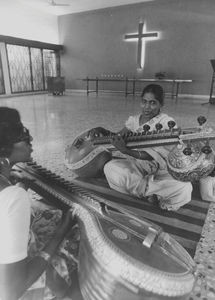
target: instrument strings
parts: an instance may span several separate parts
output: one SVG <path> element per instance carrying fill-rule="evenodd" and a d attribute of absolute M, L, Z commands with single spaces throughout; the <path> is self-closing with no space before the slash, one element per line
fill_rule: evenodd
<path fill-rule="evenodd" d="M 37 193 L 35 185 L 47 192 L 55 198 L 68 206 L 73 208 L 73 200 L 75 203 L 79 203 L 84 206 L 95 210 L 98 212 L 102 213 L 103 207 L 109 208 L 116 211 L 134 220 L 140 224 L 147 229 L 150 225 L 157 231 L 157 235 L 161 231 L 160 227 L 145 220 L 138 216 L 134 213 L 123 207 L 118 204 L 104 198 L 78 186 L 73 183 L 66 180 L 60 176 L 46 169 L 39 165 L 35 162 L 31 162 L 24 166 L 17 165 L 20 169 L 27 173 L 27 177 L 30 174 L 34 179 L 32 182 L 32 187 Z M 129 227 L 118 222 L 112 219 L 107 213 L 102 216 L 108 219 L 128 232 L 143 240 L 144 240 L 146 236 L 133 230 Z M 71 193 L 69 196 L 65 193 L 67 192 Z"/>
<path fill-rule="evenodd" d="M 125 142 L 130 142 L 140 140 L 150 140 L 155 139 L 155 140 L 159 138 L 160 139 L 173 138 L 178 137 L 180 133 L 180 129 L 174 129 L 170 130 L 151 131 L 135 132 L 130 132 L 126 134 L 122 135 L 122 139 L 123 138 Z M 96 145 L 101 144 L 105 144 L 109 143 L 111 139 L 119 135 L 120 134 L 110 134 L 110 135 L 102 137 L 95 137 L 93 141 L 93 144 Z"/>

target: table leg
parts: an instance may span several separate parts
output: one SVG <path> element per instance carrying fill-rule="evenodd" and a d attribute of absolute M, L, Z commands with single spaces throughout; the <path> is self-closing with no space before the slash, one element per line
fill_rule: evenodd
<path fill-rule="evenodd" d="M 87 95 L 89 95 L 89 81 L 88 77 L 86 78 L 87 82 Z"/>
<path fill-rule="evenodd" d="M 96 93 L 98 96 L 98 78 L 96 78 Z"/>
<path fill-rule="evenodd" d="M 135 88 L 136 82 L 134 78 L 133 83 L 133 97 L 135 94 Z"/>
<path fill-rule="evenodd" d="M 125 84 L 125 97 L 127 97 L 128 93 L 128 79 L 126 77 Z"/>
<path fill-rule="evenodd" d="M 176 102 L 178 100 L 178 96 L 179 88 L 180 83 L 178 81 L 176 84 L 176 92 L 175 96 L 176 98 Z"/>
<path fill-rule="evenodd" d="M 175 92 L 175 82 L 173 80 L 172 86 L 172 90 L 171 94 L 172 98 L 173 99 L 175 95 L 174 90 Z"/>

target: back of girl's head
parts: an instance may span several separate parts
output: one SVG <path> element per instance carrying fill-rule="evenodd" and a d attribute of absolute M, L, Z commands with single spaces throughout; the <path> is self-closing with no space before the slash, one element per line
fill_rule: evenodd
<path fill-rule="evenodd" d="M 161 105 L 165 104 L 164 103 L 164 91 L 162 87 L 160 85 L 156 84 L 150 84 L 146 86 L 143 90 L 141 96 L 142 97 L 147 93 L 152 93 L 154 96 L 156 100 L 158 100 Z"/>
<path fill-rule="evenodd" d="M 17 123 L 21 121 L 20 115 L 18 111 L 15 109 L 7 107 L 0 107 L 0 122 Z"/>
<path fill-rule="evenodd" d="M 6 107 L 0 107 L 0 156 L 5 156 L 9 155 L 11 150 L 12 150 L 13 145 L 18 137 L 19 137 L 23 130 L 23 125 L 22 125 L 19 112 L 15 109 Z"/>

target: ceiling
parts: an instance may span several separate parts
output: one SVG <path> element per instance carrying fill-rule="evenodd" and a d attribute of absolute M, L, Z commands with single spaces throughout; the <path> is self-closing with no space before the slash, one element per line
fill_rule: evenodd
<path fill-rule="evenodd" d="M 144 2 L 155 1 L 153 0 L 0 0 L 0 10 L 4 8 L 4 11 L 16 11 L 16 9 L 20 11 L 20 8 L 27 11 L 27 10 L 31 9 L 58 16 L 61 15 L 75 13 L 85 11 L 105 8 L 124 5 L 137 3 Z"/>

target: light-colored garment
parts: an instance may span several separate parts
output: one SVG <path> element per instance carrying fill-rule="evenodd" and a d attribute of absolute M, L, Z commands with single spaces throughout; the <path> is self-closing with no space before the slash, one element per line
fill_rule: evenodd
<path fill-rule="evenodd" d="M 61 221 L 62 211 L 50 206 L 44 205 L 39 201 L 32 201 L 33 207 L 28 193 L 22 187 L 16 186 L 9 186 L 0 191 L 0 238 L 1 242 L 0 253 L 0 264 L 6 264 L 18 262 L 26 258 L 30 260 L 39 253 L 39 252 L 54 236 L 57 228 Z M 20 300 L 49 300 L 57 296 L 65 293 L 72 284 L 71 279 L 71 273 L 77 269 L 77 262 L 79 239 L 79 233 L 76 228 L 72 228 L 70 235 L 63 241 L 53 257 L 48 268 L 48 272 L 44 272 L 29 289 L 25 293 Z M 49 282 L 49 288 L 47 285 L 47 279 Z M 53 287 L 51 292 L 50 285 Z"/>
<path fill-rule="evenodd" d="M 4 264 L 13 263 L 25 259 L 27 256 L 28 242 L 29 238 L 30 216 L 30 204 L 27 192 L 24 189 L 17 186 L 9 186 L 0 191 L 0 238 L 1 242 L 0 253 L 0 264 Z"/>
<path fill-rule="evenodd" d="M 206 176 L 208 177 L 202 178 L 200 180 L 200 192 L 202 200 L 213 201 L 215 202 L 215 177 L 210 176 Z"/>
<path fill-rule="evenodd" d="M 48 268 L 27 291 L 20 300 L 35 300 L 39 299 L 44 300 L 48 300 L 55 299 L 56 296 L 62 297 L 72 285 L 71 277 L 73 272 L 77 269 L 78 252 L 79 242 L 79 231 L 77 227 L 72 227 L 70 233 L 63 241 L 52 258 Z M 29 243 L 28 248 L 28 257 L 30 259 L 37 255 L 44 247 L 55 235 L 56 230 L 62 219 L 62 211 L 56 208 L 46 204 L 39 200 L 33 200 L 31 203 L 31 212 L 32 218 Z M 49 285 L 46 284 L 48 280 Z"/>
<path fill-rule="evenodd" d="M 143 150 L 153 157 L 153 161 L 141 160 L 128 156 L 124 159 L 113 159 L 104 166 L 104 172 L 110 187 L 120 192 L 133 195 L 142 198 L 153 195 L 153 194 L 157 195 L 161 209 L 176 210 L 191 200 L 192 185 L 188 182 L 180 182 L 176 180 L 168 173 L 167 168 L 166 160 L 169 152 L 172 147 L 168 146 L 160 146 L 158 147 L 146 148 Z M 166 114 L 161 113 L 146 123 L 150 126 L 150 130 L 156 130 L 155 124 L 159 123 L 164 127 L 161 129 L 169 129 L 167 122 L 174 120 Z M 139 115 L 129 117 L 125 124 L 126 127 L 133 132 L 143 132 L 143 125 L 139 125 L 140 115 Z"/>

